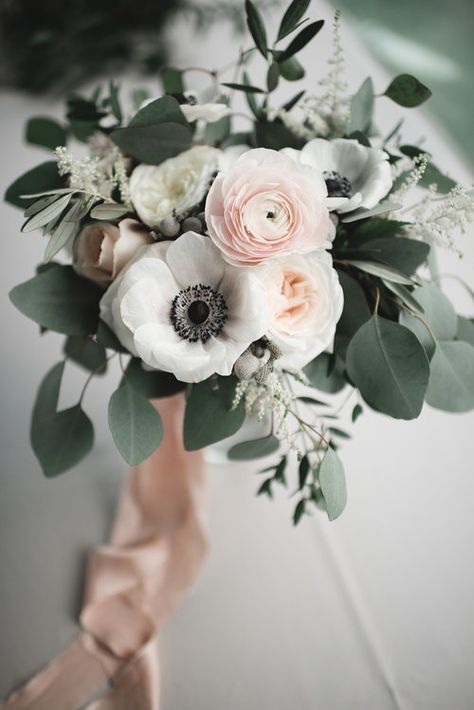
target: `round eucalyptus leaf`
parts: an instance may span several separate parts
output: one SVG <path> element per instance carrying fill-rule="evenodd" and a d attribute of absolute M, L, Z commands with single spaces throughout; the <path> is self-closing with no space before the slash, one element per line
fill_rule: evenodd
<path fill-rule="evenodd" d="M 422 317 L 428 324 L 437 340 L 451 340 L 455 337 L 457 329 L 457 316 L 449 300 L 434 283 L 426 283 L 415 291 L 417 301 L 422 307 L 424 312 Z M 429 357 L 434 354 L 435 344 L 428 330 L 421 320 L 409 314 L 402 312 L 399 319 L 400 323 L 413 331 L 423 345 Z"/>
<path fill-rule="evenodd" d="M 347 499 L 346 485 L 343 465 L 336 453 L 330 446 L 326 451 L 324 458 L 320 466 L 318 477 L 325 503 L 327 514 L 330 521 L 335 520 L 343 511 L 346 505 Z"/>
<path fill-rule="evenodd" d="M 229 459 L 234 460 L 248 460 L 267 456 L 277 451 L 280 445 L 280 441 L 273 435 L 272 435 L 258 439 L 241 442 L 231 447 L 227 454 Z"/>
<path fill-rule="evenodd" d="M 346 363 L 349 376 L 354 385 L 359 389 L 366 402 L 375 409 L 396 418 L 405 419 L 412 419 L 418 416 L 422 408 L 429 377 L 429 363 L 423 347 L 415 335 L 407 328 L 374 314 L 359 330 L 349 344 Z"/>
<path fill-rule="evenodd" d="M 474 347 L 468 343 L 460 341 L 441 341 L 437 343 L 435 352 L 431 362 L 431 373 L 426 398 L 427 403 L 436 408 L 451 412 L 465 412 L 474 408 Z"/>
<path fill-rule="evenodd" d="M 108 415 L 109 427 L 118 450 L 129 465 L 135 465 L 148 458 L 160 444 L 163 436 L 163 428 L 160 415 L 147 399 L 130 385 L 126 383 L 118 388 L 112 395 L 109 402 Z"/>
<path fill-rule="evenodd" d="M 94 442 L 94 432 L 92 423 L 79 404 L 70 408 L 57 412 L 42 421 L 41 437 L 35 438 L 36 442 L 34 450 L 45 475 L 49 477 L 57 476 L 79 463 L 91 450 Z"/>
<path fill-rule="evenodd" d="M 327 353 L 322 353 L 302 369 L 313 387 L 326 393 L 332 394 L 341 391 L 346 384 L 342 371 L 339 358 L 334 361 L 334 356 Z"/>

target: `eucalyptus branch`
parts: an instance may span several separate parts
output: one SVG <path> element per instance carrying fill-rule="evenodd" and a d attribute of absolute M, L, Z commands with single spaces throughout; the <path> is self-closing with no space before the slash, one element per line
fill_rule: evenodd
<path fill-rule="evenodd" d="M 78 402 L 78 405 L 81 405 L 87 389 L 90 383 L 94 376 L 98 374 L 103 368 L 106 363 L 107 363 L 117 355 L 117 353 L 113 353 L 109 356 L 95 368 L 91 371 L 86 379 L 82 388 Z"/>

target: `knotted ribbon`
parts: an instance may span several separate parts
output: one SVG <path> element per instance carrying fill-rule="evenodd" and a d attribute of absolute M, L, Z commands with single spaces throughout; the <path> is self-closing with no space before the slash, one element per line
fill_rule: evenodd
<path fill-rule="evenodd" d="M 205 470 L 203 452 L 185 452 L 182 441 L 182 427 L 184 412 L 184 396 L 178 396 L 152 401 L 162 417 L 165 435 L 160 447 L 145 461 L 132 469 L 121 500 L 110 544 L 99 548 L 92 555 L 87 574 L 84 605 L 80 618 L 83 631 L 71 645 L 31 680 L 0 705 L 1 710 L 78 710 L 86 707 L 90 710 L 157 710 L 159 706 L 159 670 L 156 634 L 162 622 L 176 607 L 200 570 L 207 548 L 205 515 Z"/>

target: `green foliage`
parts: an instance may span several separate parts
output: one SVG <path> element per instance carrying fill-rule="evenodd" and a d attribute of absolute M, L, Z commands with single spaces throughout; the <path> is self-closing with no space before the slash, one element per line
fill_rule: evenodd
<path fill-rule="evenodd" d="M 21 196 L 34 194 L 63 187 L 65 183 L 64 177 L 59 176 L 56 161 L 46 161 L 28 171 L 15 180 L 7 189 L 4 196 L 5 201 L 17 207 L 24 208 L 34 202 L 36 198 L 26 198 Z"/>
<path fill-rule="evenodd" d="M 451 412 L 465 412 L 474 408 L 474 348 L 471 344 L 460 341 L 438 341 L 431 363 L 431 373 L 426 398 L 427 403 L 436 408 Z"/>
<path fill-rule="evenodd" d="M 347 132 L 352 133 L 358 131 L 364 134 L 368 134 L 372 126 L 374 105 L 374 92 L 372 79 L 368 76 L 362 84 L 356 94 L 352 97 L 350 117 Z"/>
<path fill-rule="evenodd" d="M 310 471 L 310 464 L 308 456 L 304 455 L 299 464 L 298 469 L 298 481 L 299 489 L 303 489 L 306 483 L 307 478 Z"/>
<path fill-rule="evenodd" d="M 29 119 L 26 125 L 25 136 L 26 141 L 31 144 L 43 147 L 53 151 L 56 147 L 66 145 L 67 139 L 67 134 L 65 128 L 59 123 L 53 119 L 45 117 L 34 117 Z"/>
<path fill-rule="evenodd" d="M 107 367 L 106 352 L 104 347 L 89 337 L 76 336 L 72 335 L 67 338 L 64 345 L 64 354 L 71 360 L 86 370 L 98 375 L 105 374 Z"/>
<path fill-rule="evenodd" d="M 45 328 L 69 335 L 76 335 L 83 336 L 95 333 L 97 327 L 99 315 L 99 301 L 103 292 L 93 283 L 77 275 L 71 266 L 58 265 L 39 274 L 31 279 L 15 287 L 9 295 L 12 302 L 23 314 Z"/>
<path fill-rule="evenodd" d="M 332 394 L 342 390 L 346 383 L 344 378 L 341 364 L 339 359 L 327 353 L 322 353 L 302 369 L 313 387 L 326 393 Z"/>
<path fill-rule="evenodd" d="M 347 497 L 344 469 L 340 460 L 333 448 L 328 447 L 325 453 L 323 460 L 319 469 L 319 482 L 324 500 L 326 510 L 329 520 L 335 520 L 343 511 L 346 505 Z"/>
<path fill-rule="evenodd" d="M 306 501 L 303 497 L 303 499 L 299 500 L 295 507 L 293 515 L 293 523 L 296 527 L 297 526 L 305 512 L 306 512 Z"/>
<path fill-rule="evenodd" d="M 106 348 L 122 353 L 126 353 L 128 352 L 122 345 L 116 336 L 106 323 L 102 320 L 99 320 L 97 331 L 97 342 Z"/>
<path fill-rule="evenodd" d="M 280 441 L 273 434 L 259 439 L 251 440 L 239 443 L 231 447 L 227 454 L 229 459 L 234 460 L 247 460 L 259 458 L 267 456 L 277 451 L 280 445 Z"/>
<path fill-rule="evenodd" d="M 368 322 L 361 326 L 349 344 L 346 361 L 348 374 L 352 382 L 360 391 L 366 402 L 375 409 L 396 418 L 405 419 L 412 419 L 417 417 L 421 411 L 429 377 L 429 364 L 423 347 L 415 335 L 407 328 L 374 314 Z"/>
<path fill-rule="evenodd" d="M 40 386 L 33 409 L 30 433 L 32 447 L 45 475 L 49 477 L 57 476 L 75 465 L 87 455 L 93 446 L 94 436 L 92 423 L 82 409 L 80 403 L 68 409 L 57 412 L 57 407 L 62 376 L 64 369 L 64 361 L 55 365 L 46 375 Z"/>
<path fill-rule="evenodd" d="M 364 272 L 395 283 L 410 285 L 412 284 L 412 280 L 400 271 L 390 266 L 380 263 L 372 262 L 359 259 L 351 259 L 349 263 L 352 266 Z"/>
<path fill-rule="evenodd" d="M 375 207 L 370 209 L 360 208 L 348 214 L 342 216 L 341 223 L 346 224 L 378 215 L 400 209 L 402 205 L 398 203 L 393 203 L 385 201 Z"/>
<path fill-rule="evenodd" d="M 277 39 L 279 41 L 287 36 L 297 28 L 310 3 L 310 0 L 293 0 L 288 7 L 284 14 L 280 24 Z"/>
<path fill-rule="evenodd" d="M 418 241 L 404 237 L 399 237 L 395 239 L 391 236 L 372 239 L 367 243 L 360 245 L 357 250 L 350 250 L 339 254 L 340 257 L 355 256 L 355 258 L 365 260 L 376 260 L 382 264 L 390 267 L 407 276 L 411 276 L 426 260 L 431 247 L 426 242 Z"/>
<path fill-rule="evenodd" d="M 300 51 L 315 37 L 322 28 L 324 24 L 324 20 L 320 20 L 309 24 L 304 27 L 289 44 L 278 56 L 278 62 L 282 62 L 287 60 Z"/>
<path fill-rule="evenodd" d="M 148 458 L 159 445 L 163 437 L 163 428 L 160 415 L 145 396 L 141 394 L 125 381 L 110 397 L 108 413 L 109 426 L 115 443 L 122 456 L 129 465 L 135 465 Z"/>
<path fill-rule="evenodd" d="M 187 386 L 183 383 L 178 381 L 174 375 L 170 373 L 153 370 L 145 370 L 142 366 L 142 361 L 138 358 L 132 357 L 128 365 L 124 374 L 124 380 L 134 389 L 148 399 L 152 399 L 171 396 L 183 391 Z"/>
<path fill-rule="evenodd" d="M 305 71 L 303 67 L 296 57 L 290 57 L 288 60 L 282 61 L 278 63 L 279 71 L 281 76 L 288 81 L 296 81 L 302 79 L 305 75 Z M 294 104 L 293 102 L 286 110 L 290 110 Z M 304 92 L 302 92 L 301 95 L 302 96 Z"/>
<path fill-rule="evenodd" d="M 351 419 L 352 423 L 355 423 L 359 417 L 360 417 L 363 412 L 363 408 L 360 404 L 356 404 L 353 409 L 351 415 Z"/>
<path fill-rule="evenodd" d="M 426 283 L 416 290 L 416 299 L 423 308 L 423 320 L 427 322 L 436 340 L 451 340 L 455 338 L 457 330 L 457 316 L 449 300 L 434 283 Z M 402 311 L 400 315 L 400 323 L 413 331 L 423 345 L 429 358 L 433 355 L 435 348 L 435 343 L 428 329 L 421 319 Z"/>
<path fill-rule="evenodd" d="M 338 277 L 344 293 L 344 304 L 342 314 L 337 324 L 335 340 L 335 350 L 339 353 L 345 353 L 350 340 L 360 327 L 364 323 L 370 318 L 370 313 L 366 297 L 364 292 L 358 281 L 341 270 Z"/>
<path fill-rule="evenodd" d="M 281 107 L 286 111 L 290 111 L 300 100 L 304 95 L 305 94 L 305 90 L 303 90 L 299 92 Z M 281 71 L 281 66 L 280 69 Z"/>
<path fill-rule="evenodd" d="M 302 142 L 282 123 L 278 121 L 269 122 L 261 120 L 255 123 L 255 133 L 256 143 L 259 147 L 263 147 L 278 150 L 285 147 L 290 147 L 297 148 L 301 147 Z"/>
<path fill-rule="evenodd" d="M 413 76 L 408 74 L 401 74 L 395 77 L 383 94 L 388 97 L 401 106 L 409 108 L 419 106 L 433 95 L 428 88 Z"/>
<path fill-rule="evenodd" d="M 270 65 L 268 69 L 266 79 L 268 92 L 272 92 L 277 88 L 279 81 L 280 72 L 278 63 L 274 61 Z"/>
<path fill-rule="evenodd" d="M 212 444 L 230 436 L 240 429 L 245 418 L 244 406 L 242 400 L 236 408 L 232 410 L 232 405 L 237 381 L 234 376 L 212 378 L 193 385 L 187 401 L 184 420 L 184 443 L 186 450 L 196 450 Z"/>
<path fill-rule="evenodd" d="M 258 9 L 250 0 L 246 0 L 245 4 L 247 25 L 256 47 L 265 59 L 267 58 L 267 37 L 263 19 Z"/>
<path fill-rule="evenodd" d="M 457 316 L 457 326 L 456 339 L 474 345 L 474 324 L 473 320 L 462 316 Z"/>
<path fill-rule="evenodd" d="M 165 93 L 170 94 L 179 94 L 184 92 L 183 72 L 179 69 L 170 67 L 167 67 L 162 71 L 161 76 Z"/>

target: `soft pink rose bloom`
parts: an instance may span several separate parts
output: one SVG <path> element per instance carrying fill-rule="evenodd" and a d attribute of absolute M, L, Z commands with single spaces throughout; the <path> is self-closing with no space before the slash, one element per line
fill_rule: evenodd
<path fill-rule="evenodd" d="M 261 267 L 260 271 L 266 287 L 270 318 L 270 324 L 268 335 L 282 351 L 282 357 L 277 361 L 280 366 L 291 369 L 300 369 L 331 345 L 334 337 L 336 325 L 341 315 L 343 306 L 343 292 L 330 255 L 324 250 L 303 256 L 294 254 L 271 261 Z"/>
<path fill-rule="evenodd" d="M 322 247 L 329 247 L 334 231 L 326 205 L 327 189 L 321 173 L 309 166 L 297 163 L 290 157 L 274 150 L 260 148 L 250 150 L 241 155 L 230 168 L 218 174 L 210 189 L 205 206 L 206 220 L 210 237 L 221 251 L 226 261 L 237 266 L 254 265 L 280 255 L 292 253 L 306 253 Z"/>
<path fill-rule="evenodd" d="M 139 248 L 154 241 L 149 231 L 138 221 L 131 219 L 125 219 L 120 222 L 118 226 L 109 222 L 100 221 L 87 225 L 79 234 L 74 243 L 73 252 L 73 266 L 77 273 L 99 284 L 106 286 L 112 282 L 133 257 Z"/>

